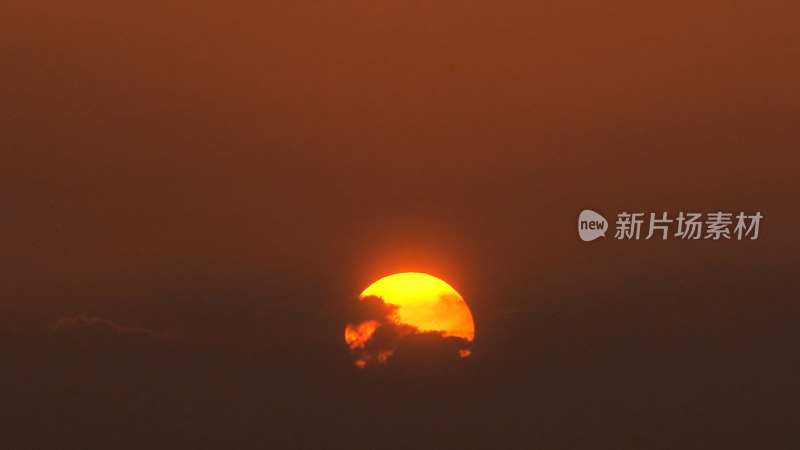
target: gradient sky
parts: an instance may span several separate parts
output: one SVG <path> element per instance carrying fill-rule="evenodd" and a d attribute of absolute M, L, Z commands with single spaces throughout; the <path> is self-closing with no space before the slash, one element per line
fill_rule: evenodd
<path fill-rule="evenodd" d="M 565 1 L 149 1 L 131 2 L 8 0 L 0 8 L 0 207 L 0 254 L 0 327 L 12 366 L 7 387 L 26 380 L 3 414 L 17 422 L 20 442 L 35 428 L 37 411 L 52 410 L 50 433 L 87 443 L 81 427 L 99 423 L 127 430 L 146 444 L 174 432 L 196 443 L 209 423 L 221 428 L 219 446 L 236 434 L 247 447 L 270 441 L 264 422 L 283 444 L 339 444 L 362 428 L 325 420 L 341 410 L 374 426 L 358 439 L 396 436 L 371 419 L 373 409 L 348 403 L 394 383 L 390 399 L 370 400 L 394 422 L 417 427 L 419 440 L 401 434 L 420 449 L 453 435 L 479 447 L 504 434 L 508 445 L 535 448 L 699 446 L 722 442 L 746 444 L 766 434 L 782 445 L 797 426 L 798 252 L 797 207 L 800 128 L 800 6 L 794 1 L 605 2 Z M 463 379 L 456 392 L 433 381 L 428 396 L 408 394 L 434 375 L 354 374 L 342 337 L 344 305 L 378 277 L 401 271 L 431 272 L 461 292 L 475 317 L 476 341 L 469 367 L 429 369 Z M 758 241 L 579 241 L 575 227 L 577 214 L 588 207 L 612 218 L 619 212 L 760 211 L 764 216 Z M 94 329 L 113 335 L 158 336 L 135 355 L 132 367 L 162 367 L 173 382 L 154 377 L 140 393 L 143 412 L 127 404 L 116 387 L 96 398 L 89 393 L 97 373 L 78 371 L 77 388 L 86 410 L 65 398 L 27 395 L 52 381 L 24 374 L 75 372 L 69 362 L 53 362 L 52 342 L 67 341 L 65 352 L 84 352 L 102 364 L 107 354 L 93 352 Z M 440 435 L 400 412 L 421 406 L 444 418 Z M 181 398 L 207 397 L 209 416 L 201 419 L 182 408 Z M 110 362 L 102 378 L 136 384 L 122 363 Z M 164 392 L 176 399 L 161 409 L 149 409 Z M 152 360 L 151 346 L 180 357 Z M 106 419 L 85 411 L 104 410 L 119 412 Z M 188 378 L 193 394 L 174 390 Z M 28 344 L 42 357 L 22 358 Z M 288 408 L 289 414 L 273 414 L 270 404 Z M 158 441 L 157 447 L 181 446 L 182 441 Z M 74 346 L 62 333 L 84 335 Z M 483 410 L 472 417 L 453 408 Z"/>

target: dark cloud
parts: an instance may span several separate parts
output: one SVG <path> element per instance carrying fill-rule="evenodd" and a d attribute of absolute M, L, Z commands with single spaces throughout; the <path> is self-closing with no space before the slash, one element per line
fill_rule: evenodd
<path fill-rule="evenodd" d="M 371 320 L 375 320 L 381 322 L 389 321 L 391 316 L 396 312 L 398 306 L 386 304 L 382 298 L 375 296 L 367 296 L 360 300 L 356 299 L 352 299 L 346 302 L 346 306 L 345 312 L 348 323 L 355 324 Z"/>
<path fill-rule="evenodd" d="M 122 326 L 104 318 L 81 315 L 64 317 L 49 325 L 48 330 L 50 334 L 50 338 L 60 345 L 66 347 L 88 347 L 127 350 L 137 350 L 165 345 L 171 345 L 177 341 L 175 337 L 158 333 L 152 330 L 136 326 Z"/>
<path fill-rule="evenodd" d="M 61 335 L 72 335 L 81 334 L 97 336 L 99 338 L 125 334 L 129 334 L 143 336 L 155 337 L 154 331 L 140 327 L 130 326 L 121 326 L 109 320 L 97 317 L 90 317 L 81 315 L 70 317 L 65 317 L 52 324 L 50 328 L 55 333 Z"/>
<path fill-rule="evenodd" d="M 354 319 L 348 321 L 346 339 L 357 365 L 361 367 L 372 364 L 406 364 L 411 362 L 436 361 L 453 361 L 468 354 L 472 344 L 464 338 L 445 336 L 443 332 L 429 331 L 420 331 L 417 327 L 395 322 L 394 318 L 397 306 L 386 304 L 380 297 L 370 296 L 360 300 L 352 299 L 349 310 Z M 395 356 L 399 350 L 400 357 Z"/>
<path fill-rule="evenodd" d="M 417 330 L 412 333 L 402 334 L 398 336 L 392 357 L 392 363 L 397 364 L 417 365 L 421 363 L 428 365 L 445 365 L 457 363 L 461 358 L 460 351 L 471 349 L 471 343 L 462 338 L 451 336 L 445 336 L 438 332 L 421 332 Z"/>

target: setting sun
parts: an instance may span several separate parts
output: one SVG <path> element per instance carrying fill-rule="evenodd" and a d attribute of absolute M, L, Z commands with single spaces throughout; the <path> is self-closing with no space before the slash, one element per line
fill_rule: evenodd
<path fill-rule="evenodd" d="M 442 331 L 445 336 L 456 336 L 472 341 L 474 337 L 474 325 L 471 313 L 460 294 L 447 283 L 433 276 L 422 273 L 409 272 L 400 273 L 385 277 L 373 283 L 361 293 L 361 297 L 374 296 L 382 298 L 385 303 L 397 306 L 397 322 L 417 327 L 421 331 Z"/>
<path fill-rule="evenodd" d="M 457 338 L 466 344 L 474 340 L 474 324 L 471 312 L 460 294 L 447 283 L 440 279 L 424 273 L 408 272 L 384 277 L 368 286 L 359 296 L 362 301 L 372 298 L 379 298 L 391 310 L 384 322 L 401 328 L 400 335 L 427 333 L 438 333 L 443 338 Z M 370 320 L 357 324 L 349 324 L 345 330 L 345 341 L 353 351 L 363 350 L 381 325 L 377 320 Z M 360 358 L 355 362 L 360 367 L 364 367 L 369 358 L 383 363 L 392 353 L 393 349 L 382 349 L 380 353 Z M 464 347 L 457 352 L 462 357 L 469 356 L 470 351 Z M 364 352 L 366 356 L 372 352 Z"/>

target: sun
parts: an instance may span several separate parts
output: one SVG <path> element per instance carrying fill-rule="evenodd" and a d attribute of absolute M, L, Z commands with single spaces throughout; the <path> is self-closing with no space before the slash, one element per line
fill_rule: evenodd
<path fill-rule="evenodd" d="M 474 340 L 474 325 L 471 313 L 461 295 L 447 283 L 436 277 L 424 273 L 408 272 L 387 276 L 373 283 L 361 293 L 360 297 L 374 296 L 382 298 L 386 304 L 397 306 L 397 322 L 417 327 L 421 331 L 441 331 L 446 336 L 456 336 L 470 341 Z"/>
<path fill-rule="evenodd" d="M 440 333 L 442 337 L 456 337 L 470 343 L 474 340 L 474 324 L 471 312 L 463 298 L 454 288 L 444 281 L 429 274 L 414 272 L 405 272 L 387 276 L 376 281 L 363 290 L 360 295 L 361 300 L 373 297 L 378 297 L 395 311 L 386 319 L 388 323 L 413 329 L 415 333 L 435 332 Z M 345 340 L 352 350 L 362 350 L 381 324 L 376 319 L 356 324 L 349 324 L 345 330 Z M 374 355 L 373 359 L 383 363 L 392 353 L 391 349 L 387 349 Z M 458 354 L 463 357 L 470 355 L 469 349 L 461 349 Z M 355 362 L 360 367 L 366 366 L 366 359 L 360 358 Z"/>

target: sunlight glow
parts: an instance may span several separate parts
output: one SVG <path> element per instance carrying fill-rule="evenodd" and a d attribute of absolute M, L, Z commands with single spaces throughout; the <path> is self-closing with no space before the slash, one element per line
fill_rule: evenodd
<path fill-rule="evenodd" d="M 444 336 L 453 336 L 463 338 L 471 342 L 474 338 L 474 325 L 471 313 L 460 294 L 446 282 L 425 273 L 407 272 L 385 277 L 373 283 L 361 293 L 361 297 L 374 296 L 382 298 L 385 303 L 398 307 L 394 321 L 399 324 L 406 324 L 416 327 L 421 331 L 442 331 Z"/>

